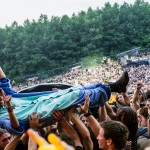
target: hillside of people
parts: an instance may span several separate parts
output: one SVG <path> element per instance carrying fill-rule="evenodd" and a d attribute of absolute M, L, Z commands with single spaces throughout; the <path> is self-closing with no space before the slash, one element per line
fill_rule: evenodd
<path fill-rule="evenodd" d="M 133 94 L 134 90 L 135 90 L 137 81 L 141 81 L 142 82 L 144 86 L 142 87 L 143 91 L 145 91 L 150 90 L 150 65 L 144 64 L 138 65 L 138 66 L 134 64 L 132 65 L 126 66 L 122 66 L 119 61 L 112 60 L 110 59 L 106 59 L 108 60 L 96 66 L 88 68 L 82 68 L 82 66 L 79 66 L 71 68 L 67 73 L 58 75 L 41 80 L 37 77 L 30 78 L 25 81 L 27 82 L 23 84 L 19 83 L 13 83 L 13 88 L 17 91 L 19 91 L 34 85 L 42 83 L 61 83 L 75 85 L 85 85 L 85 86 L 93 84 L 102 83 L 106 84 L 109 82 L 115 82 L 118 78 L 122 74 L 125 69 L 129 72 L 130 79 L 128 87 L 128 92 Z M 150 59 L 150 54 L 148 51 L 147 53 L 143 53 L 138 56 L 132 56 L 132 60 L 140 59 L 144 58 L 146 59 Z"/>

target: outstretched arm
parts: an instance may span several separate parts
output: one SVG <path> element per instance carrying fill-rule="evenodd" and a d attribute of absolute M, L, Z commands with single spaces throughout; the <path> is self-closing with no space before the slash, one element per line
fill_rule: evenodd
<path fill-rule="evenodd" d="M 105 121 L 107 118 L 107 114 L 106 110 L 105 105 L 101 106 L 99 108 L 99 122 Z"/>
<path fill-rule="evenodd" d="M 126 92 L 124 93 L 123 94 L 124 100 L 127 105 L 130 105 L 130 101 L 129 97 Z"/>
<path fill-rule="evenodd" d="M 10 143 L 8 143 L 4 150 L 15 150 L 17 145 L 20 140 L 21 136 L 14 136 Z"/>
<path fill-rule="evenodd" d="M 87 116 L 89 109 L 89 107 L 90 99 L 88 94 L 87 92 L 85 102 L 83 106 L 80 104 L 79 105 L 80 108 L 84 115 L 88 117 L 87 118 L 87 119 L 94 134 L 97 139 L 98 133 L 99 135 L 100 126 L 99 122 L 91 115 L 89 115 Z"/>
<path fill-rule="evenodd" d="M 108 103 L 106 101 L 105 106 L 108 116 L 113 120 L 116 120 L 116 114 Z"/>
<path fill-rule="evenodd" d="M 87 128 L 75 113 L 75 111 L 76 107 L 72 107 L 70 111 L 71 112 L 69 112 L 73 122 L 74 122 L 78 130 L 82 137 L 84 145 L 87 150 L 92 150 L 93 148 L 93 143 L 91 139 L 89 130 Z"/>
<path fill-rule="evenodd" d="M 67 134 L 72 137 L 75 143 L 75 146 L 79 146 L 83 147 L 79 137 L 77 133 L 76 132 L 66 120 L 67 119 L 63 118 L 59 120 L 59 124 L 60 123 Z M 57 110 L 53 112 L 53 116 L 54 120 L 56 118 L 58 118 L 58 116 L 62 116 L 62 115 L 64 112 L 60 110 Z"/>
<path fill-rule="evenodd" d="M 63 118 L 59 121 L 60 123 L 64 129 L 66 133 L 72 137 L 75 143 L 75 146 L 79 146 L 83 147 L 79 137 L 77 133 L 76 132 L 65 119 L 66 118 Z"/>
<path fill-rule="evenodd" d="M 10 120 L 11 126 L 14 128 L 18 128 L 19 127 L 19 123 L 17 118 L 13 110 L 13 108 L 11 104 L 11 96 L 10 95 L 6 96 L 3 90 L 1 90 L 1 94 L 2 94 L 5 105 L 7 109 Z"/>
<path fill-rule="evenodd" d="M 141 89 L 143 85 L 141 81 L 138 81 L 137 83 L 137 87 L 134 93 L 133 100 L 132 98 L 134 109 L 137 111 L 140 107 L 140 105 L 138 101 L 138 98 L 140 90 Z"/>

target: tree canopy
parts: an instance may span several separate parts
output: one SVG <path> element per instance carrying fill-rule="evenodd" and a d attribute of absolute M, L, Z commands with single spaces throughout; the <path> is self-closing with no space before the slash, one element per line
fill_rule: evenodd
<path fill-rule="evenodd" d="M 31 21 L 25 20 L 23 25 L 19 25 L 15 20 L 10 27 L 0 28 L 0 65 L 6 72 L 9 78 L 14 78 L 19 77 L 44 71 L 49 70 L 78 62 L 84 57 L 101 53 L 105 55 L 110 55 L 125 51 L 130 49 L 134 47 L 140 47 L 150 48 L 150 4 L 141 0 L 136 0 L 133 5 L 125 3 L 119 6 L 116 2 L 113 6 L 108 1 L 102 9 L 98 8 L 94 10 L 90 7 L 86 12 L 82 11 L 76 15 L 74 13 L 70 18 L 66 15 L 60 17 L 54 16 L 49 20 L 47 16 L 42 14 L 37 21 L 33 20 Z"/>

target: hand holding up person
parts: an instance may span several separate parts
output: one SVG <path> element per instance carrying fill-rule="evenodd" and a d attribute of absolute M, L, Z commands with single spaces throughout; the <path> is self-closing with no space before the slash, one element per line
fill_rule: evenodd
<path fill-rule="evenodd" d="M 86 93 L 85 101 L 83 106 L 80 104 L 78 104 L 78 105 L 85 116 L 88 112 L 89 110 L 90 99 L 88 93 Z"/>
<path fill-rule="evenodd" d="M 9 95 L 6 96 L 3 90 L 1 88 L 0 90 L 0 95 L 1 93 L 0 100 L 0 106 L 1 108 L 4 104 L 5 102 L 5 105 L 8 111 L 11 111 L 12 108 L 11 103 L 11 96 Z"/>
<path fill-rule="evenodd" d="M 9 113 L 9 110 L 11 112 L 13 108 L 11 104 L 11 97 L 12 96 L 8 95 L 4 97 L 4 102 L 6 107 Z"/>
<path fill-rule="evenodd" d="M 93 148 L 93 144 L 92 140 L 90 136 L 90 133 L 88 129 L 85 125 L 79 118 L 76 114 L 75 111 L 77 107 L 78 106 L 73 106 L 69 112 L 70 115 L 72 120 L 76 126 L 76 127 L 78 130 L 78 131 L 80 134 L 82 138 L 83 142 L 83 144 L 86 150 L 92 150 Z"/>
<path fill-rule="evenodd" d="M 40 114 L 37 115 L 36 112 L 33 112 L 31 116 L 29 114 L 28 117 L 30 128 L 35 129 L 37 129 L 45 124 L 45 122 L 39 123 L 41 122 L 39 122 L 42 115 Z"/>
<path fill-rule="evenodd" d="M 79 104 L 78 106 L 79 106 L 84 115 L 85 116 L 86 116 L 90 126 L 96 138 L 98 136 L 100 128 L 100 126 L 99 122 L 95 119 L 91 113 L 88 113 L 89 111 L 90 98 L 87 92 L 86 95 L 84 105 Z"/>
<path fill-rule="evenodd" d="M 63 117 L 65 112 L 62 110 L 55 110 L 52 115 L 52 118 L 54 123 L 58 121 Z"/>
<path fill-rule="evenodd" d="M 10 120 L 11 126 L 14 128 L 18 128 L 19 126 L 19 122 L 13 110 L 13 108 L 11 102 L 11 96 L 9 95 L 6 96 L 3 90 L 1 90 L 1 94 L 3 99 L 2 98 L 4 105 L 5 103 L 6 109 L 7 109 Z"/>

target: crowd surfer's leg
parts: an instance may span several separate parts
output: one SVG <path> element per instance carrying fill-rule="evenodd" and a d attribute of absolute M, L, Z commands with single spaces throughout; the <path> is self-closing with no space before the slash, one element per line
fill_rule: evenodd
<path fill-rule="evenodd" d="M 121 77 L 115 82 L 111 84 L 109 84 L 109 85 L 111 92 L 115 92 L 119 93 L 124 92 L 122 93 L 126 92 L 126 86 L 128 85 L 129 79 L 128 73 L 126 70 Z"/>

